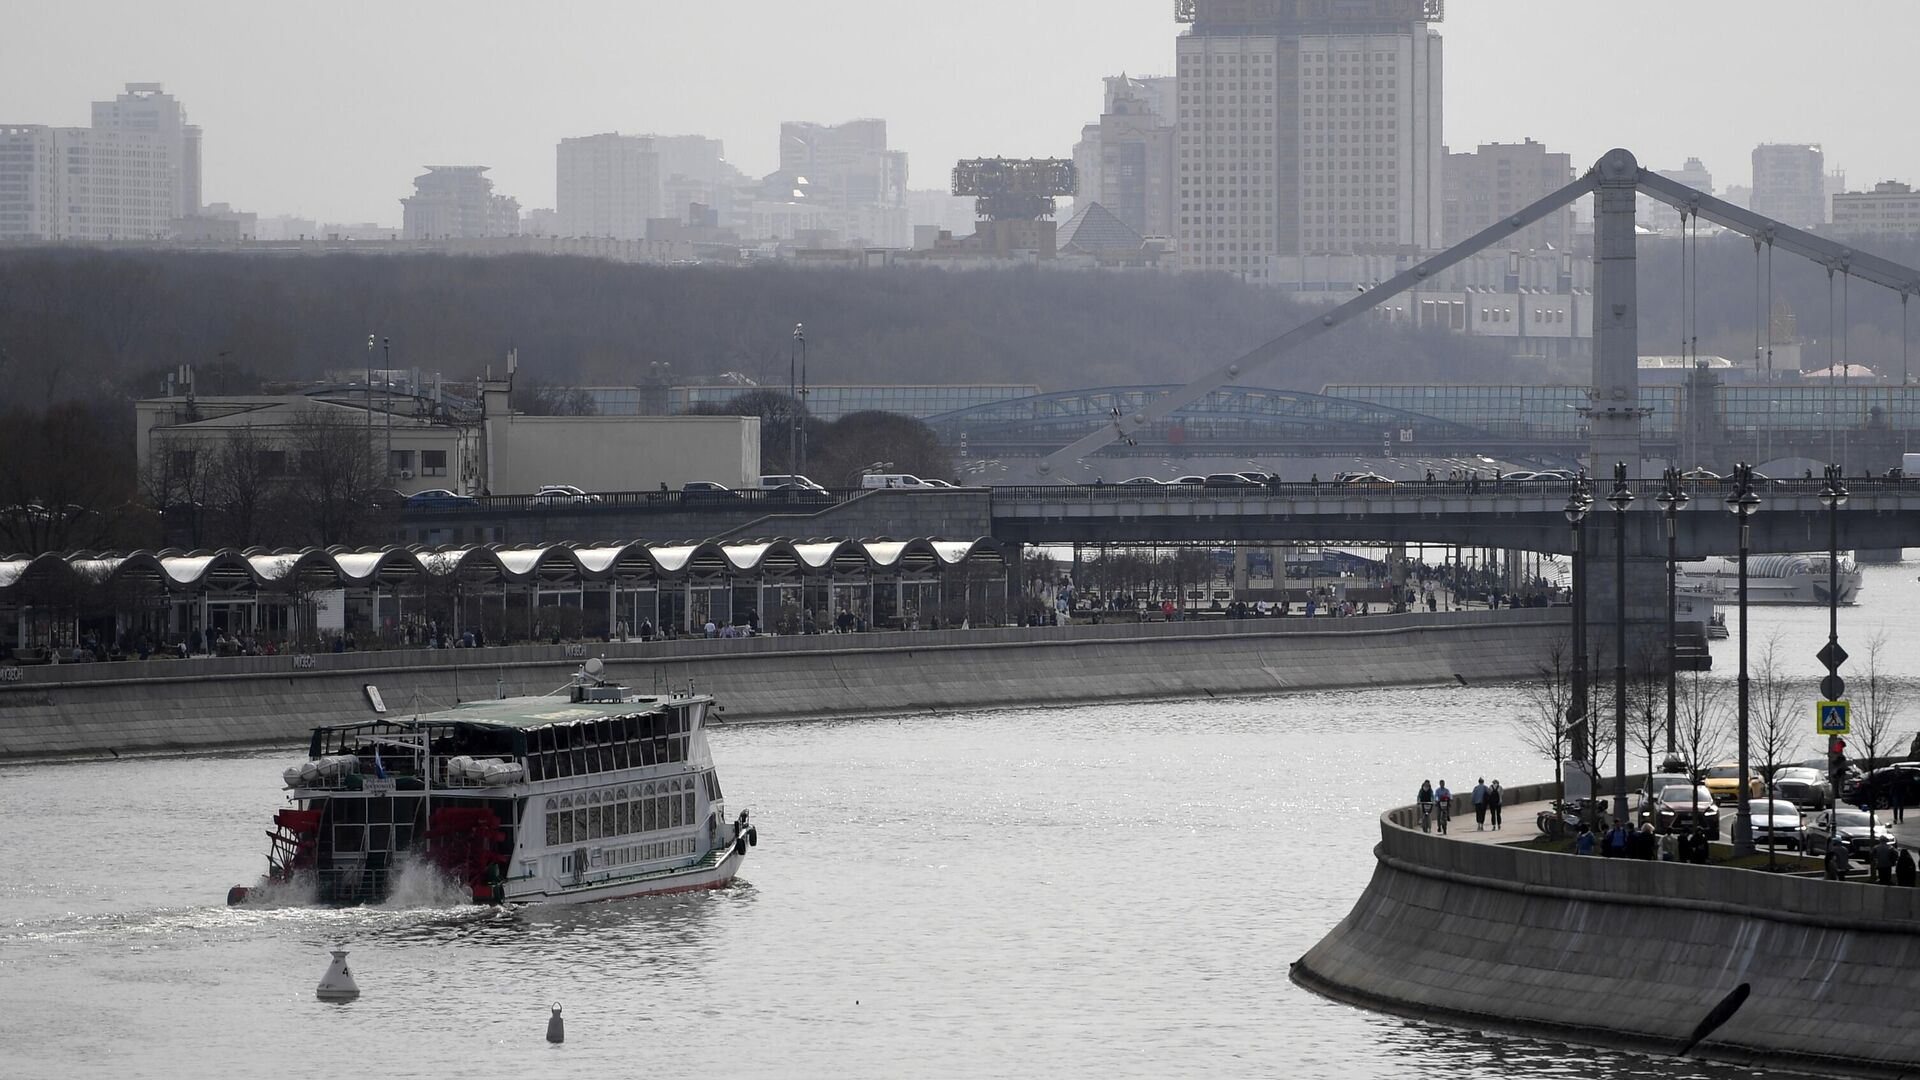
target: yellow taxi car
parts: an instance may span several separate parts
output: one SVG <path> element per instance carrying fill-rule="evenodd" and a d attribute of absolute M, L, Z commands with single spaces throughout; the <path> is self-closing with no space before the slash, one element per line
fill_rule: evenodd
<path fill-rule="evenodd" d="M 1716 803 L 1733 803 L 1740 797 L 1739 784 L 1739 767 L 1736 761 L 1726 761 L 1708 767 L 1703 774 L 1702 784 L 1707 788 Z"/>

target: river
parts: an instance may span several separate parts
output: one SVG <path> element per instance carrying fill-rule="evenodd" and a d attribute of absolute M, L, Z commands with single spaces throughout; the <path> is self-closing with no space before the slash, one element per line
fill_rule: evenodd
<path fill-rule="evenodd" d="M 559 909 L 497 910 L 456 907 L 429 884 L 391 907 L 347 910 L 225 908 L 225 888 L 258 877 L 282 768 L 300 752 L 210 754 L 0 767 L 0 1032 L 7 1074 L 26 1078 L 391 1077 L 625 1075 L 670 1069 L 726 1077 L 1394 1077 L 1423 1075 L 1618 1078 L 1748 1077 L 1767 1074 L 1445 1029 L 1349 1009 L 1294 988 L 1286 967 L 1343 916 L 1368 879 L 1381 806 L 1410 798 L 1421 779 L 1535 781 L 1549 768 L 1513 746 L 1512 717 L 1524 707 L 1510 686 L 1444 686 L 717 728 L 710 738 L 731 806 L 751 806 L 762 837 L 735 888 L 715 893 Z M 1869 568 L 1863 606 L 1842 611 L 1842 638 L 1858 657 L 1875 630 L 1909 669 L 1920 638 L 1912 565 Z M 1826 635 L 1823 610 L 1755 609 L 1756 638 L 1779 630 L 1785 665 L 1805 675 Z M 363 997 L 346 1006 L 318 1003 L 312 993 L 334 946 L 348 948 Z M 564 1006 L 568 1040 L 556 1048 L 543 1040 L 550 1003 Z M 1716 642 L 1718 675 L 1731 675 L 1733 642 Z"/>

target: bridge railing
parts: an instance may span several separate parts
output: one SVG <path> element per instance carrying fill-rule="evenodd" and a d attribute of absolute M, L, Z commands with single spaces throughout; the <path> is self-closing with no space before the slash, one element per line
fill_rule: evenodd
<path fill-rule="evenodd" d="M 1247 483 L 1065 484 L 993 487 L 992 494 L 996 504 L 1137 501 L 1183 503 L 1199 498 L 1265 498 L 1309 500 L 1345 497 L 1473 497 L 1502 496 L 1565 499 L 1574 485 L 1568 480 L 1515 480 L 1482 478 L 1474 479 L 1340 481 Z M 1755 491 L 1762 498 L 1816 498 L 1825 484 L 1821 477 L 1802 477 L 1756 480 Z M 1877 494 L 1920 494 L 1920 477 L 1858 477 L 1845 480 L 1852 496 Z M 1696 500 L 1723 499 L 1733 491 L 1732 480 L 1724 478 L 1688 479 L 1685 490 Z M 1638 507 L 1650 506 L 1665 486 L 1660 479 L 1628 481 Z M 1612 490 L 1612 480 L 1590 480 L 1590 491 L 1597 500 Z"/>

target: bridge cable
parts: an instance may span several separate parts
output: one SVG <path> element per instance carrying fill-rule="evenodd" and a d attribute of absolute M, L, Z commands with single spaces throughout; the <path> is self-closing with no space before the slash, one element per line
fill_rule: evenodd
<path fill-rule="evenodd" d="M 1842 305 L 1841 336 L 1841 353 L 1842 359 L 1841 382 L 1842 388 L 1851 389 L 1850 338 L 1850 283 L 1851 275 L 1843 270 L 1841 283 Z M 1843 433 L 1842 438 L 1842 471 L 1844 471 L 1846 451 L 1850 448 L 1850 433 Z"/>
<path fill-rule="evenodd" d="M 1766 310 L 1763 316 L 1766 322 L 1767 345 L 1766 360 L 1766 380 L 1770 387 L 1773 381 L 1773 336 L 1774 328 L 1771 313 L 1774 302 L 1773 279 L 1773 259 L 1774 247 L 1770 234 L 1767 240 L 1766 275 Z M 1773 427 L 1771 423 L 1765 424 L 1765 445 L 1768 460 L 1771 456 L 1771 438 Z"/>

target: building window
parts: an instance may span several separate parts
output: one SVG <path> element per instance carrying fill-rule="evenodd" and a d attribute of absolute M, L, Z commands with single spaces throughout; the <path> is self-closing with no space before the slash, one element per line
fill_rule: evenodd
<path fill-rule="evenodd" d="M 393 475 L 399 475 L 406 472 L 410 472 L 413 466 L 413 451 L 407 450 L 389 450 L 389 473 Z"/>
<path fill-rule="evenodd" d="M 447 472 L 447 452 L 443 450 L 424 450 L 420 452 L 421 458 L 421 476 L 445 476 Z"/>

